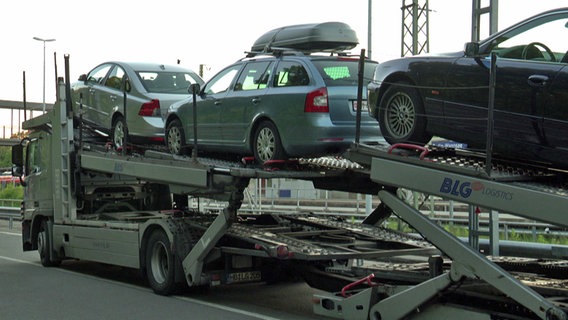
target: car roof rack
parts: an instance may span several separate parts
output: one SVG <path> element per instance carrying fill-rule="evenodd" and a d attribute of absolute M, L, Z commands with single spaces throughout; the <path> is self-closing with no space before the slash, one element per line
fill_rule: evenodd
<path fill-rule="evenodd" d="M 276 47 L 267 47 L 262 51 L 245 51 L 246 58 L 250 58 L 255 57 L 261 55 L 280 56 L 289 55 L 302 56 L 311 55 L 317 53 L 325 53 L 331 56 L 335 55 L 340 56 L 347 56 L 351 53 L 346 51 L 330 50 L 299 50 L 294 48 Z"/>
<path fill-rule="evenodd" d="M 247 57 L 252 57 L 261 53 L 266 54 L 272 53 L 273 55 L 294 54 L 298 55 L 301 54 L 307 55 L 318 52 L 333 53 L 341 54 L 344 51 L 352 49 L 358 45 L 358 39 L 354 30 L 347 24 L 340 22 L 325 22 L 321 23 L 306 24 L 286 26 L 268 31 L 257 39 L 248 53 L 247 51 Z"/>

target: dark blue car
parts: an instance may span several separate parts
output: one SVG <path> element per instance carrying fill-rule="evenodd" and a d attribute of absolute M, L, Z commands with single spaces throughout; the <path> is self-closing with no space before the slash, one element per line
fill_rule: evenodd
<path fill-rule="evenodd" d="M 548 11 L 534 16 L 495 34 L 480 43 L 468 43 L 464 51 L 446 54 L 417 56 L 397 59 L 381 63 L 376 70 L 373 81 L 368 87 L 369 110 L 372 117 L 377 119 L 384 137 L 390 144 L 399 142 L 427 144 L 434 135 L 466 144 L 469 148 L 485 150 L 487 138 L 490 69 L 492 52 L 496 55 L 496 80 L 494 110 L 493 154 L 520 160 L 536 161 L 548 165 L 568 167 L 568 8 Z"/>

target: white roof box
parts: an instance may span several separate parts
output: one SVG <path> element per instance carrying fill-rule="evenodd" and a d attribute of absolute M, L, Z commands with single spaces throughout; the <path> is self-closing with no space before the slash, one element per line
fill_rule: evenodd
<path fill-rule="evenodd" d="M 306 24 L 287 26 L 272 30 L 259 37 L 253 45 L 251 51 L 254 52 L 271 52 L 273 47 L 294 49 L 301 51 L 315 52 L 328 51 L 340 51 L 349 50 L 353 48 L 358 44 L 358 40 L 355 31 L 347 24 L 340 22 L 323 22 L 325 23 Z"/>

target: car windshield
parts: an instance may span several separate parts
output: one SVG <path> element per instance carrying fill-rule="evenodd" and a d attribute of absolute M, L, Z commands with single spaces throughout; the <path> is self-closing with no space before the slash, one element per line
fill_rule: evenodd
<path fill-rule="evenodd" d="M 190 84 L 197 83 L 196 77 L 190 73 L 178 72 L 141 71 L 138 71 L 137 73 L 146 91 L 150 93 L 163 93 L 184 94 L 188 94 L 188 89 Z"/>
<path fill-rule="evenodd" d="M 566 44 L 565 40 L 568 35 L 568 15 L 564 14 L 556 14 L 554 15 L 548 15 L 525 24 L 513 29 L 494 39 L 490 43 L 490 51 L 497 53 L 498 57 L 507 58 L 528 60 L 555 61 L 561 61 L 566 53 Z"/>
<path fill-rule="evenodd" d="M 323 59 L 313 60 L 314 64 L 322 76 L 327 86 L 334 86 L 357 85 L 358 79 L 358 69 L 359 59 L 353 58 L 341 58 L 337 59 Z M 365 63 L 364 74 L 364 80 L 365 84 L 369 83 L 373 78 L 374 73 L 377 63 L 373 61 L 368 61 Z"/>

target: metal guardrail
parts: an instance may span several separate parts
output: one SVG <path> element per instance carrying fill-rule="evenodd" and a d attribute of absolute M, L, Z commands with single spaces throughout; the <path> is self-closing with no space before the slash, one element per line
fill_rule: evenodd
<path fill-rule="evenodd" d="M 0 199 L 0 209 L 4 207 L 11 208 L 19 208 L 22 202 L 22 200 L 20 199 Z"/>
<path fill-rule="evenodd" d="M 20 220 L 21 216 L 19 207 L 10 207 L 0 206 L 0 219 L 4 220 L 8 220 L 8 225 L 9 229 L 13 229 L 13 226 L 14 220 Z"/>

